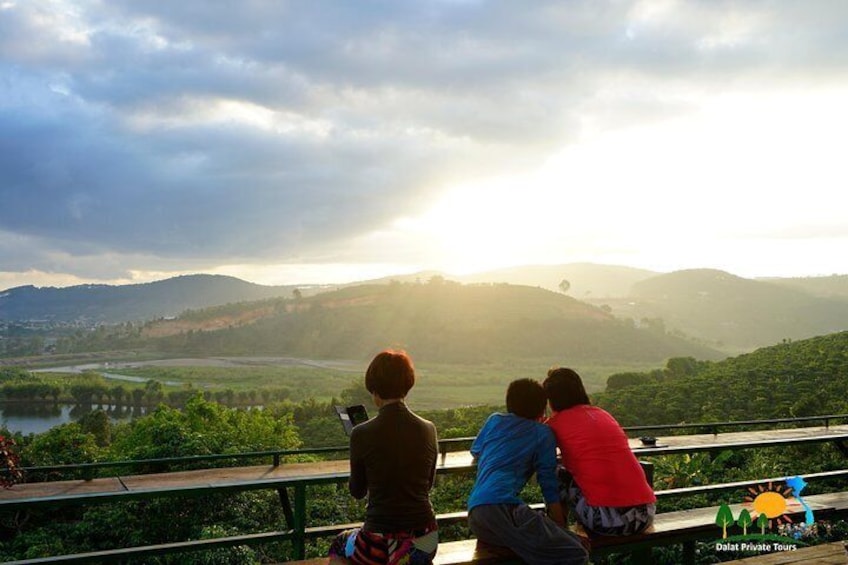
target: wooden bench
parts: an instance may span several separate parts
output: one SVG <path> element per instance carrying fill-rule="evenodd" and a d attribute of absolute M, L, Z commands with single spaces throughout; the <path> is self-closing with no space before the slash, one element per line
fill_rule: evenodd
<path fill-rule="evenodd" d="M 718 506 L 658 514 L 651 529 L 639 535 L 620 537 L 595 537 L 591 539 L 593 556 L 602 556 L 617 553 L 638 553 L 649 551 L 653 547 L 677 544 L 684 544 L 683 563 L 694 563 L 696 541 L 717 540 L 722 535 L 715 523 Z M 120 549 L 11 562 L 10 565 L 33 565 L 37 563 L 87 563 L 168 553 L 173 545 L 181 545 L 184 552 L 222 547 L 222 540 L 205 540 Z M 522 563 L 510 550 L 488 546 L 479 547 L 475 539 L 440 543 L 434 565 L 485 565 Z M 848 518 L 848 492 L 836 492 L 803 497 L 819 519 Z M 280 531 L 226 537 L 226 546 L 246 545 L 291 539 L 292 531 Z M 308 539 L 324 537 L 361 524 L 341 524 L 337 525 L 307 528 L 305 534 Z M 439 523 L 443 525 L 466 521 L 465 511 L 439 515 Z M 329 559 L 325 557 L 289 562 L 300 565 L 327 565 Z M 804 516 L 799 504 L 786 513 L 796 521 Z M 738 516 L 742 504 L 730 505 L 734 516 Z"/>
<path fill-rule="evenodd" d="M 694 541 L 715 540 L 721 539 L 721 532 L 715 522 L 719 506 L 657 514 L 653 527 L 647 531 L 637 535 L 622 537 L 595 536 L 591 538 L 592 556 L 598 557 L 616 553 L 635 553 L 648 551 L 653 547 L 684 543 L 684 563 L 695 563 Z M 474 539 L 440 543 L 433 565 L 509 565 L 523 563 L 516 555 L 507 549 L 477 543 Z M 848 517 L 848 491 L 803 497 L 818 518 L 835 518 Z M 788 559 L 793 555 L 808 555 L 810 559 L 818 559 L 822 555 L 838 554 L 833 547 L 815 550 L 816 546 L 780 555 L 772 554 L 755 557 L 753 561 L 744 560 L 745 563 L 800 563 L 804 561 L 756 561 L 756 559 Z M 785 513 L 795 521 L 803 518 L 805 512 L 797 503 Z M 317 558 L 303 561 L 289 562 L 289 565 L 327 565 L 328 558 Z M 819 561 L 826 564 L 847 562 L 844 549 L 840 561 Z M 732 513 L 737 517 L 743 505 L 731 505 Z"/>

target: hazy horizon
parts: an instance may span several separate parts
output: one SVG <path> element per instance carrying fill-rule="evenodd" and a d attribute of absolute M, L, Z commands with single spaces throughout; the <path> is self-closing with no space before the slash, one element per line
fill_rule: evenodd
<path fill-rule="evenodd" d="M 142 283 L 190 273 L 223 274 L 266 285 L 343 283 L 431 270 L 458 275 L 519 265 L 593 263 L 667 272 L 695 268 L 720 269 L 745 278 L 824 276 L 848 273 L 848 207 L 841 151 L 848 115 L 845 111 L 848 3 L 823 1 L 688 3 L 665 0 L 535 2 L 531 6 L 494 1 L 254 3 L 236 6 L 187 0 L 178 4 L 57 0 L 36 3 L 11 0 L 0 4 L 0 287 Z"/>
<path fill-rule="evenodd" d="M 295 280 L 271 283 L 260 280 L 253 280 L 231 274 L 213 273 L 199 271 L 169 274 L 160 278 L 153 278 L 149 280 L 118 281 L 114 282 L 93 281 L 75 282 L 68 284 L 39 284 L 28 282 L 22 284 L 6 287 L 0 286 L 0 293 L 17 287 L 30 285 L 41 288 L 53 287 L 58 288 L 90 284 L 123 285 L 140 284 L 161 281 L 174 277 L 198 275 L 216 275 L 231 276 L 255 284 L 266 286 L 299 286 L 303 287 L 343 285 L 396 277 L 406 277 L 430 273 L 442 275 L 448 278 L 464 282 L 466 278 L 472 278 L 476 275 L 482 275 L 504 271 L 517 271 L 523 269 L 530 269 L 550 267 L 566 267 L 591 264 L 600 267 L 620 267 L 628 269 L 651 271 L 659 275 L 671 273 L 679 270 L 659 271 L 624 265 L 610 265 L 594 263 L 580 262 L 582 263 L 517 265 L 464 273 L 452 273 L 435 269 L 427 269 L 407 271 L 388 272 L 370 277 L 358 278 L 354 277 L 329 280 Z M 736 273 L 725 271 L 732 275 L 750 279 L 811 278 L 837 276 L 848 276 L 848 273 L 835 273 L 818 275 L 782 276 L 761 276 L 745 277 Z M 711 267 L 702 267 L 697 269 L 715 269 Z M 557 286 L 552 282 L 550 286 L 553 288 Z"/>

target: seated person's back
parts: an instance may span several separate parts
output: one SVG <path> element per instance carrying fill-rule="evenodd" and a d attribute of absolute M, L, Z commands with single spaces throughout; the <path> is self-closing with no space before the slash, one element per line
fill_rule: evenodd
<path fill-rule="evenodd" d="M 491 414 L 473 443 L 471 453 L 477 460 L 477 478 L 468 501 L 469 525 L 480 542 L 510 548 L 526 563 L 533 565 L 582 564 L 587 562 L 587 553 L 578 537 L 566 529 L 559 500 L 555 474 L 556 466 L 555 440 L 551 430 L 541 423 L 546 403 L 544 392 L 540 384 L 530 379 L 521 379 L 510 383 L 507 393 L 507 414 Z M 533 510 L 520 498 L 519 493 L 535 472 L 551 517 Z"/>
<path fill-rule="evenodd" d="M 385 404 L 379 410 L 378 416 L 353 428 L 351 436 L 351 472 L 350 489 L 353 495 L 358 498 L 368 495 L 365 528 L 372 531 L 387 532 L 418 528 L 433 522 L 434 512 L 428 495 L 433 482 L 438 450 L 434 425 L 413 413 L 403 402 Z"/>
<path fill-rule="evenodd" d="M 411 361 L 405 352 L 386 350 L 377 355 L 366 370 L 365 384 L 379 410 L 377 417 L 353 428 L 350 439 L 350 493 L 357 499 L 369 496 L 364 526 L 340 533 L 332 543 L 329 552 L 332 563 L 352 563 L 358 565 L 368 565 L 403 562 L 414 565 L 431 563 L 438 546 L 438 531 L 429 495 L 434 482 L 438 450 L 435 425 L 411 412 L 403 400 L 414 384 L 415 376 Z"/>
<path fill-rule="evenodd" d="M 632 451 L 625 433 L 614 417 L 602 409 L 591 405 L 579 375 L 571 369 L 558 368 L 550 370 L 544 385 L 553 414 L 546 422 L 555 433 L 565 473 L 561 473 L 562 481 L 562 497 L 586 530 L 606 535 L 627 535 L 648 528 L 654 515 L 656 498 L 641 466 Z"/>

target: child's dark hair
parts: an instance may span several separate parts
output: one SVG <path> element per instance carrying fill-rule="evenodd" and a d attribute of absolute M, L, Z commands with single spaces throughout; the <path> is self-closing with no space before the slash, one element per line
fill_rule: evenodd
<path fill-rule="evenodd" d="M 589 405 L 590 401 L 580 377 L 575 371 L 569 368 L 560 367 L 549 370 L 543 385 L 545 392 L 553 410 L 560 411 L 579 405 Z"/>
<path fill-rule="evenodd" d="M 506 403 L 507 411 L 518 416 L 530 419 L 535 420 L 544 415 L 546 404 L 547 402 L 544 389 L 538 381 L 528 378 L 523 378 L 511 382 L 508 387 L 506 397 Z"/>

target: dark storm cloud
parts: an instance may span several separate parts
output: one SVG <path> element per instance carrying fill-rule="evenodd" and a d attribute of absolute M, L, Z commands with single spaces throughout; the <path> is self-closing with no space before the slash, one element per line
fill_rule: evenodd
<path fill-rule="evenodd" d="M 56 268 L 54 258 L 96 254 L 251 261 L 301 256 L 382 225 L 406 210 L 420 209 L 433 189 L 454 179 L 487 176 L 545 158 L 545 151 L 569 143 L 589 112 L 599 123 L 621 125 L 678 114 L 686 107 L 648 90 L 632 93 L 616 85 L 653 82 L 719 89 L 725 80 L 778 81 L 845 68 L 845 2 L 513 2 L 501 1 L 333 2 L 81 1 L 37 6 L 26 2 L 3 4 L 0 21 L 0 233 L 26 236 L 33 263 L 26 266 L 7 240 L 0 248 L 0 263 L 25 268 Z"/>

